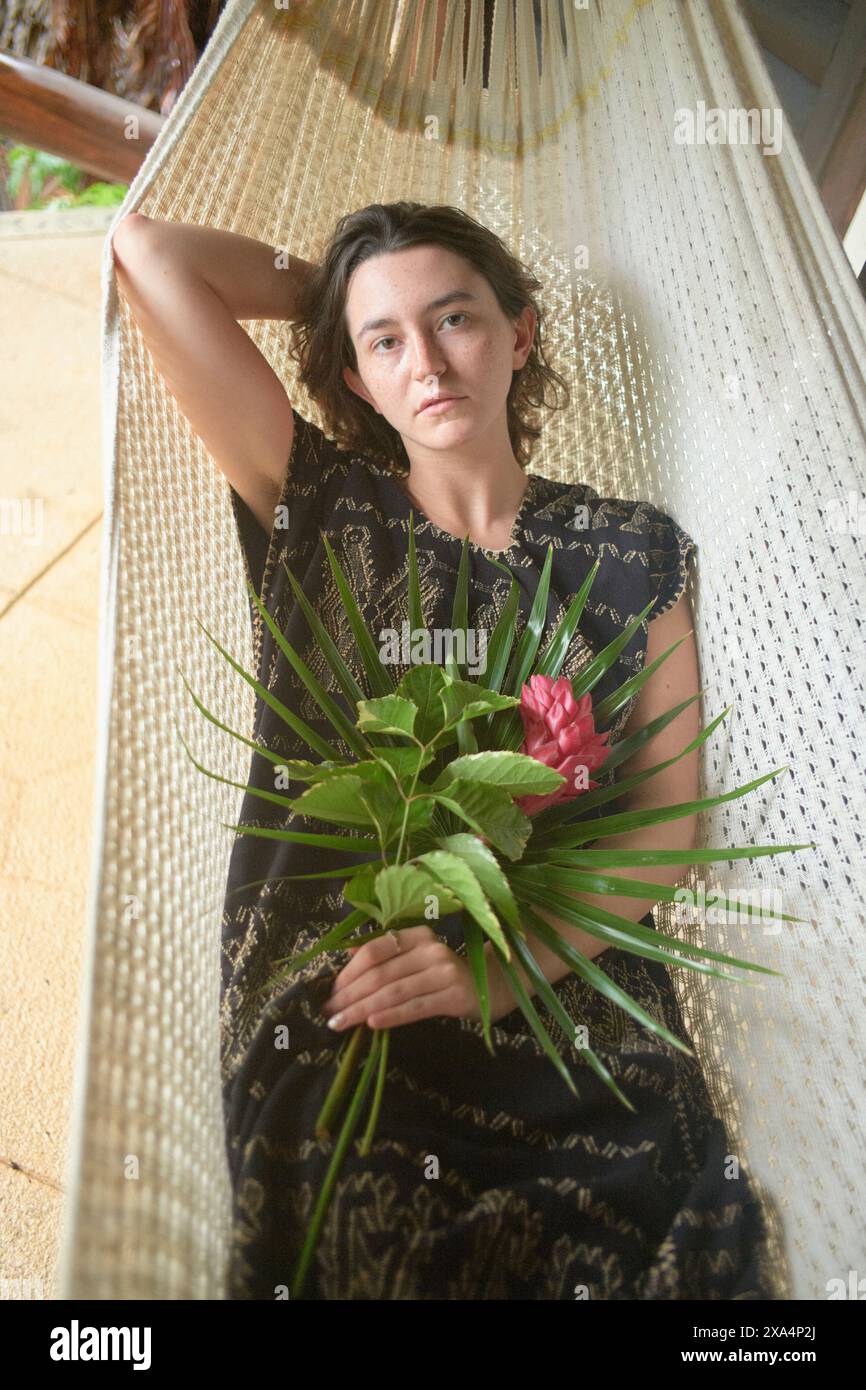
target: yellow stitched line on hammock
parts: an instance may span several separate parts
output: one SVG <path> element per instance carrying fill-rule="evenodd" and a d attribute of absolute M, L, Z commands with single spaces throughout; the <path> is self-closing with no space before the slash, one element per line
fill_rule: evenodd
<path fill-rule="evenodd" d="M 629 30 L 638 11 L 653 4 L 655 0 L 632 0 L 632 4 L 610 42 L 601 67 L 592 81 L 576 93 L 571 103 L 564 111 L 536 133 L 532 141 L 503 142 L 481 137 L 476 129 L 469 127 L 453 128 L 447 133 L 450 143 L 471 140 L 474 148 L 480 148 L 491 154 L 520 153 L 533 145 L 542 144 L 562 130 L 577 108 L 588 106 L 588 97 L 597 98 L 600 92 L 600 80 L 606 81 L 614 74 L 609 62 L 616 50 L 626 45 L 629 39 Z M 382 101 L 382 89 L 368 84 L 362 85 L 353 79 L 353 64 L 340 56 L 341 50 L 326 48 L 319 55 L 320 65 L 328 67 L 346 80 L 349 91 L 367 101 L 375 101 L 377 110 L 399 131 L 409 130 L 397 120 L 403 106 L 391 106 Z M 303 22 L 303 16 L 295 9 L 275 11 L 272 18 L 280 17 L 287 28 L 294 31 L 313 30 L 317 27 L 315 20 Z M 385 85 L 392 85 L 394 78 L 388 78 Z"/>

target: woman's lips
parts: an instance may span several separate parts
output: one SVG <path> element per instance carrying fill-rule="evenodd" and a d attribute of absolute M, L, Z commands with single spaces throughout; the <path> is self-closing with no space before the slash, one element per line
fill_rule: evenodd
<path fill-rule="evenodd" d="M 444 397 L 432 400 L 422 407 L 420 413 L 441 413 L 449 406 L 457 404 L 464 397 Z"/>

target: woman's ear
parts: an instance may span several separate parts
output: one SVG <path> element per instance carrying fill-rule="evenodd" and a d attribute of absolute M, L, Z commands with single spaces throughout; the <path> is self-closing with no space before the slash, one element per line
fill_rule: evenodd
<path fill-rule="evenodd" d="M 377 413 L 381 413 L 364 385 L 360 377 L 354 370 L 347 366 L 343 366 L 342 373 L 345 384 L 356 394 L 369 404 L 373 406 Z"/>
<path fill-rule="evenodd" d="M 526 363 L 533 344 L 537 322 L 537 315 L 532 306 L 526 305 L 515 322 L 516 336 L 514 352 L 523 359 L 515 366 L 515 370 L 522 368 Z"/>

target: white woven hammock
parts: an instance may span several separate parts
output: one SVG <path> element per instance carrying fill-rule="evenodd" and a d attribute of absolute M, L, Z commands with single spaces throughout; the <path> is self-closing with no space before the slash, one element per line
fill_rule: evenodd
<path fill-rule="evenodd" d="M 401 198 L 460 205 L 503 237 L 544 281 L 551 360 L 573 388 L 572 407 L 550 418 L 531 468 L 557 479 L 587 481 L 603 495 L 647 499 L 671 514 L 699 545 L 693 592 L 707 722 L 734 704 L 703 753 L 702 795 L 715 795 L 786 764 L 789 772 L 701 818 L 701 845 L 817 843 L 818 849 L 696 869 L 688 882 L 778 907 L 806 923 L 723 923 L 681 906 L 656 908 L 658 924 L 785 973 L 736 985 L 673 970 L 696 1047 L 733 1149 L 767 1203 L 781 1298 L 825 1299 L 853 1271 L 865 1275 L 863 1156 L 863 868 L 864 671 L 862 633 L 866 310 L 787 123 L 777 154 L 734 134 L 738 111 L 782 112 L 749 27 L 731 0 L 610 0 L 540 4 L 541 68 L 530 0 L 496 4 L 488 90 L 483 90 L 481 5 L 471 6 L 464 77 L 463 4 L 451 3 L 436 77 L 432 4 L 353 0 L 292 4 L 232 2 L 120 210 L 229 228 L 315 260 L 344 211 Z M 104 256 L 104 443 L 106 464 L 98 792 L 86 967 L 59 1298 L 223 1298 L 231 1199 L 223 1143 L 218 1034 L 220 915 L 241 792 L 199 774 L 184 753 L 174 724 L 204 764 L 244 784 L 248 753 L 197 713 L 178 673 L 231 728 L 251 731 L 253 693 L 221 660 L 194 621 L 198 617 L 249 670 L 253 667 L 250 616 L 228 487 L 159 378 L 115 286 L 108 240 Z M 305 416 L 320 419 L 293 381 L 284 323 L 245 324 Z M 701 139 L 701 114 L 718 107 L 728 122 L 728 139 Z M 696 140 L 682 144 L 683 110 L 695 113 Z M 414 73 L 410 39 L 421 20 Z"/>

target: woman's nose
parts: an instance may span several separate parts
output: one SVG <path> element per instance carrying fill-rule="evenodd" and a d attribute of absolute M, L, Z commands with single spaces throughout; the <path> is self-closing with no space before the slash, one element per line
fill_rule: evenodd
<path fill-rule="evenodd" d="M 434 344 L 421 338 L 416 340 L 413 346 L 413 364 L 416 376 L 421 382 L 426 384 L 429 378 L 434 384 L 444 369 L 444 365 Z"/>

